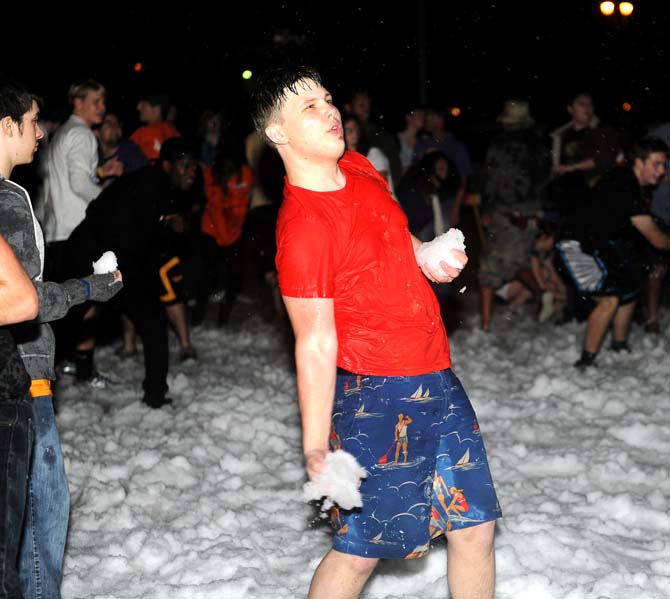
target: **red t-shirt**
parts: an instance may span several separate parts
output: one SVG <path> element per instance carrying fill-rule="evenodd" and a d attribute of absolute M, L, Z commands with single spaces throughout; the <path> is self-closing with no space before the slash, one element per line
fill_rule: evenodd
<path fill-rule="evenodd" d="M 363 155 L 347 151 L 338 164 L 346 177 L 346 185 L 339 191 L 317 192 L 293 186 L 286 179 L 283 200 L 277 223 L 277 249 L 276 262 L 282 296 L 305 298 L 333 298 L 338 341 L 337 365 L 356 373 L 385 376 L 423 374 L 450 367 L 449 346 L 437 299 L 429 283 L 418 267 L 404 212 L 390 194 L 386 182 Z"/>
<path fill-rule="evenodd" d="M 162 143 L 167 139 L 174 137 L 181 137 L 180 133 L 167 122 L 162 122 L 138 127 L 129 138 L 137 144 L 148 159 L 153 161 L 158 159 Z"/>

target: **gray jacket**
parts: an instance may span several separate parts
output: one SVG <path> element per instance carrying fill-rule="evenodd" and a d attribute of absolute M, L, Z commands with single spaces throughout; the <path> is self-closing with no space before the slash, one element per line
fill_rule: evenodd
<path fill-rule="evenodd" d="M 35 320 L 11 326 L 11 328 L 26 369 L 32 379 L 55 379 L 54 362 L 55 340 L 53 332 L 48 323 L 62 318 L 72 305 L 86 301 L 86 292 L 72 296 L 73 291 L 60 284 L 42 281 L 42 275 L 44 259 L 44 244 L 41 228 L 34 215 L 28 193 L 20 186 L 0 176 L 0 233 L 10 245 L 36 287 L 39 301 L 39 313 Z"/>

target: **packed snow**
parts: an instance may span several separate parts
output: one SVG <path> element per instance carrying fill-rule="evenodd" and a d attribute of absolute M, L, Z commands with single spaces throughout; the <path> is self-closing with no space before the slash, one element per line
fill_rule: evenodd
<path fill-rule="evenodd" d="M 141 403 L 142 358 L 121 361 L 112 342 L 97 349 L 97 366 L 123 382 L 110 389 L 92 390 L 61 378 L 56 385 L 57 416 L 72 494 L 72 509 L 62 588 L 64 599 L 293 599 L 305 597 L 314 568 L 330 546 L 331 532 L 317 505 L 305 501 L 300 425 L 290 336 L 279 326 L 269 324 L 257 317 L 252 303 L 240 304 L 230 324 L 220 328 L 208 320 L 192 332 L 199 360 L 179 363 L 177 338 L 171 337 L 170 395 L 174 405 L 154 411 Z M 580 353 L 584 323 L 540 324 L 530 306 L 513 311 L 497 305 L 490 334 L 479 330 L 475 292 L 459 295 L 464 306 L 462 319 L 450 334 L 453 366 L 477 411 L 503 513 L 497 527 L 497 599 L 665 599 L 670 596 L 670 409 L 670 349 L 667 311 L 662 312 L 663 335 L 648 335 L 636 324 L 630 338 L 632 354 L 602 351 L 596 368 L 581 372 L 571 366 Z M 437 538 L 429 555 L 419 560 L 382 562 L 364 590 L 365 599 L 427 599 L 447 597 L 445 541 Z"/>

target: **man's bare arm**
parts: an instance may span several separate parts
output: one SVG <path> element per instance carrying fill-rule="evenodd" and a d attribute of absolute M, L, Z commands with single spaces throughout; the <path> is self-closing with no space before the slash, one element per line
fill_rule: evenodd
<path fill-rule="evenodd" d="M 337 348 L 337 337 L 334 314 L 333 298 L 301 298 L 283 297 L 295 336 L 295 352 L 297 372 L 298 398 L 302 422 L 303 448 L 307 472 L 310 478 L 322 470 L 324 460 L 329 448 L 328 443 L 331 425 L 331 419 L 335 388 Z"/>
<path fill-rule="evenodd" d="M 631 221 L 634 225 L 655 248 L 663 250 L 670 250 L 670 236 L 661 230 L 655 223 L 650 215 L 639 215 L 631 217 Z"/>
<path fill-rule="evenodd" d="M 1 235 L 0 238 L 0 325 L 4 325 L 33 319 L 37 316 L 39 307 L 36 289 L 9 245 Z"/>

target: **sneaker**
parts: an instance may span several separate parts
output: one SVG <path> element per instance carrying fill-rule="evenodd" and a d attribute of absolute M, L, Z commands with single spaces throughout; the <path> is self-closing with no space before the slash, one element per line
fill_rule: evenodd
<path fill-rule="evenodd" d="M 574 367 L 583 370 L 590 367 L 596 367 L 595 358 L 596 354 L 591 352 L 583 351 L 581 356 L 579 360 L 574 363 Z"/>
<path fill-rule="evenodd" d="M 111 387 L 119 384 L 119 382 L 113 380 L 107 376 L 97 371 L 95 371 L 92 376 L 88 379 L 79 382 L 93 389 L 107 389 Z"/>
<path fill-rule="evenodd" d="M 541 300 L 541 309 L 538 315 L 538 320 L 541 324 L 545 322 L 554 315 L 555 310 L 554 301 L 554 295 L 550 292 L 546 291 L 542 293 Z"/>
<path fill-rule="evenodd" d="M 189 346 L 181 349 L 179 355 L 179 361 L 184 362 L 190 360 L 197 360 L 197 352 L 193 346 Z"/>
<path fill-rule="evenodd" d="M 625 340 L 622 341 L 612 340 L 610 347 L 610 350 L 616 352 L 627 351 L 625 352 L 631 353 L 631 349 Z"/>
<path fill-rule="evenodd" d="M 155 398 L 157 397 L 149 397 L 145 395 L 142 400 L 143 403 L 153 409 L 159 409 L 166 405 L 170 405 L 174 401 L 170 398 L 166 397 Z"/>
<path fill-rule="evenodd" d="M 123 346 L 119 348 L 113 353 L 121 360 L 126 360 L 134 357 L 138 355 L 138 351 L 136 348 L 131 351 L 127 351 Z"/>

